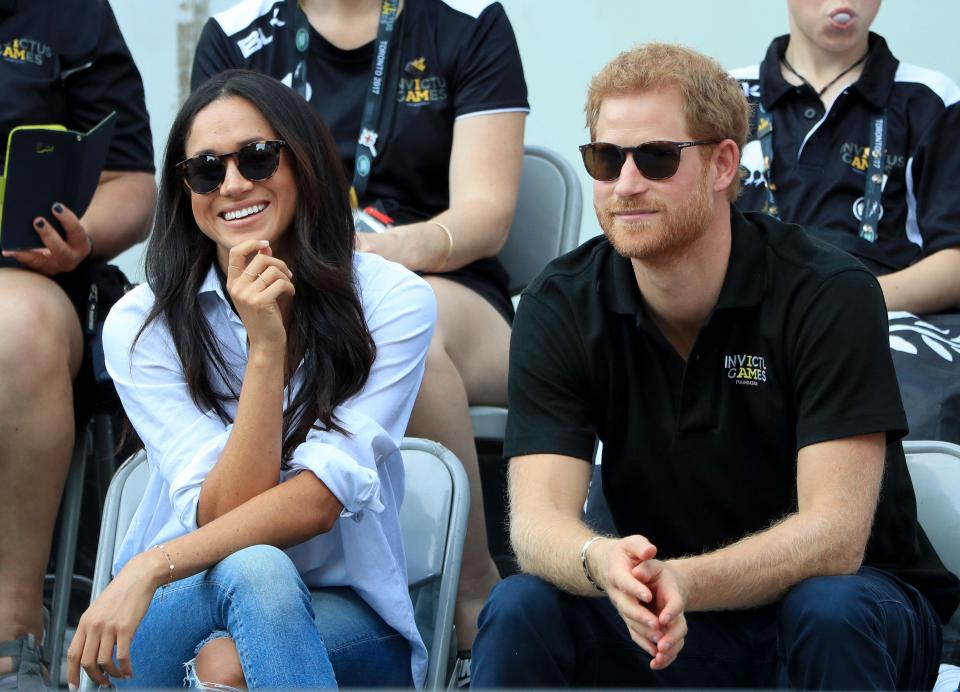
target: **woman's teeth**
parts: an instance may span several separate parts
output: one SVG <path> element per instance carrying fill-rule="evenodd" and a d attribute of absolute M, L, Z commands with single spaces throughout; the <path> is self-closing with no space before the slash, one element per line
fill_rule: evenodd
<path fill-rule="evenodd" d="M 225 212 L 223 216 L 225 220 L 234 220 L 243 218 L 262 211 L 266 208 L 266 204 L 260 204 L 254 205 L 246 208 Z"/>

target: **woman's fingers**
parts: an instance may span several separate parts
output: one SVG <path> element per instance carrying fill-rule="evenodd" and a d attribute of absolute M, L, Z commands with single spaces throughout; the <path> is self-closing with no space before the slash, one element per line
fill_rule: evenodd
<path fill-rule="evenodd" d="M 234 283 L 231 294 L 235 302 L 255 304 L 262 304 L 267 297 L 266 290 L 277 282 L 283 282 L 288 284 L 292 287 L 292 273 L 285 264 L 273 258 L 266 258 L 272 261 L 262 267 L 262 271 L 256 271 L 260 267 L 255 267 L 253 261 L 242 273 L 242 280 Z"/>
<path fill-rule="evenodd" d="M 132 665 L 130 655 L 131 636 L 122 632 L 118 632 L 116 646 L 116 658 L 122 678 L 131 678 L 133 674 Z"/>
<path fill-rule="evenodd" d="M 233 246 L 228 253 L 228 259 L 227 276 L 228 280 L 239 278 L 249 263 L 261 253 L 272 254 L 269 247 L 269 241 L 263 240 L 247 240 Z"/>
<path fill-rule="evenodd" d="M 281 295 L 286 294 L 291 296 L 295 296 L 295 287 L 290 281 L 283 279 L 279 279 L 270 284 L 260 295 L 263 301 L 269 303 L 275 303 Z"/>
<path fill-rule="evenodd" d="M 114 632 L 107 630 L 101 637 L 99 650 L 97 656 L 97 664 L 100 669 L 108 675 L 119 678 L 123 676 L 120 670 L 113 660 L 113 654 L 116 637 Z"/>
<path fill-rule="evenodd" d="M 238 271 L 234 268 L 239 265 L 231 265 L 230 271 L 237 275 L 232 279 L 228 279 L 228 290 L 232 291 L 239 288 L 253 285 L 260 281 L 260 289 L 272 282 L 266 274 L 272 269 L 279 271 L 279 276 L 288 280 L 292 278 L 292 272 L 283 260 L 264 254 L 259 254 L 250 260 L 248 264 Z"/>
<path fill-rule="evenodd" d="M 100 648 L 101 632 L 95 628 L 90 628 L 91 630 L 85 640 L 82 653 L 80 659 L 80 665 L 90 678 L 94 682 L 99 685 L 110 685 L 109 679 L 99 665 L 98 660 Z"/>
<path fill-rule="evenodd" d="M 79 689 L 80 679 L 81 655 L 85 644 L 86 632 L 82 622 L 78 626 L 67 652 L 67 678 L 68 684 L 71 689 Z"/>

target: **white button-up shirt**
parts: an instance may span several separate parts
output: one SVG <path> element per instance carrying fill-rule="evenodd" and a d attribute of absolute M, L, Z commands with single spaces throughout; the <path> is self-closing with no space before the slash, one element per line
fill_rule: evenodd
<path fill-rule="evenodd" d="M 350 435 L 313 429 L 296 449 L 283 479 L 305 470 L 314 473 L 342 503 L 344 510 L 332 530 L 286 550 L 309 587 L 349 586 L 411 644 L 413 681 L 420 687 L 425 679 L 427 654 L 415 624 L 408 588 L 398 512 L 403 496 L 404 472 L 399 448 L 424 371 L 425 359 L 436 317 L 435 297 L 427 283 L 401 266 L 371 254 L 356 253 L 354 262 L 363 312 L 376 347 L 376 358 L 363 390 L 336 408 L 335 416 Z M 196 529 L 198 504 L 202 482 L 217 462 L 233 429 L 210 410 L 200 410 L 192 399 L 166 323 L 162 317 L 152 322 L 130 350 L 155 297 L 146 283 L 124 296 L 111 310 L 104 328 L 105 361 L 127 415 L 144 444 L 150 472 L 147 487 L 114 563 L 115 575 L 132 556 Z M 198 293 L 202 312 L 219 342 L 229 369 L 241 382 L 247 359 L 247 337 L 244 325 L 228 303 L 213 266 Z M 288 403 L 303 382 L 302 362 L 283 395 Z M 231 418 L 236 416 L 237 401 L 224 404 Z"/>

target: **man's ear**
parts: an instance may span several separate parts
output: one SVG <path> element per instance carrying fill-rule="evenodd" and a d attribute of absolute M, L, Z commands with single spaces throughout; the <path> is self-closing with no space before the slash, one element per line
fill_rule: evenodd
<path fill-rule="evenodd" d="M 712 159 L 715 173 L 713 191 L 723 191 L 730 187 L 734 182 L 739 174 L 740 160 L 740 149 L 733 140 L 725 139 L 715 146 Z"/>

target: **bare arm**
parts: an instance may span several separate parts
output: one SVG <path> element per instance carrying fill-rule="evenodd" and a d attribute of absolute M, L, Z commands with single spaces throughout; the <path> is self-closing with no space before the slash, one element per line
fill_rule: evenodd
<path fill-rule="evenodd" d="M 861 564 L 877 503 L 885 456 L 885 433 L 874 433 L 813 444 L 800 450 L 797 467 L 798 511 L 765 530 L 714 552 L 666 562 L 678 573 L 688 610 L 705 610 L 747 608 L 775 601 L 801 580 L 815 576 L 854 573 Z"/>
<path fill-rule="evenodd" d="M 960 248 L 949 248 L 934 253 L 902 270 L 878 277 L 883 293 L 887 309 L 891 311 L 899 310 L 908 311 L 918 315 L 931 314 L 960 306 Z"/>
<path fill-rule="evenodd" d="M 156 197 L 156 189 L 153 174 L 145 172 L 104 171 L 92 201 L 80 222 L 93 241 L 93 257 L 100 260 L 109 260 L 135 244 L 146 239 L 153 219 Z"/>
<path fill-rule="evenodd" d="M 506 240 L 515 209 L 522 165 L 524 113 L 514 112 L 484 115 L 459 119 L 454 124 L 452 149 L 449 169 L 450 207 L 434 219 L 448 228 L 453 240 L 453 248 L 449 258 L 450 240 L 445 231 L 432 223 L 414 223 L 395 227 L 382 234 L 358 234 L 358 250 L 376 253 L 402 264 L 411 270 L 430 272 L 454 270 L 480 258 L 496 256 Z"/>
<path fill-rule="evenodd" d="M 583 460 L 561 455 L 539 454 L 513 458 L 509 466 L 510 518 L 511 540 L 522 571 L 537 575 L 571 593 L 588 596 L 599 596 L 599 592 L 586 580 L 580 565 L 579 551 L 584 542 L 595 534 L 579 519 L 588 489 L 591 465 Z"/>
<path fill-rule="evenodd" d="M 240 394 L 234 427 L 219 459 L 202 484 L 197 511 L 197 524 L 203 526 L 280 483 L 280 465 L 282 432 L 284 361 L 283 353 L 272 353 L 268 350 L 251 349 Z"/>
<path fill-rule="evenodd" d="M 287 337 L 282 315 L 295 291 L 290 271 L 283 261 L 273 257 L 271 249 L 256 239 L 236 244 L 230 251 L 227 270 L 227 290 L 247 330 L 249 345 L 248 357 L 233 427 L 219 459 L 203 481 L 197 511 L 197 522 L 201 527 L 280 483 L 280 473 L 283 415 L 283 396 L 287 351 Z"/>

